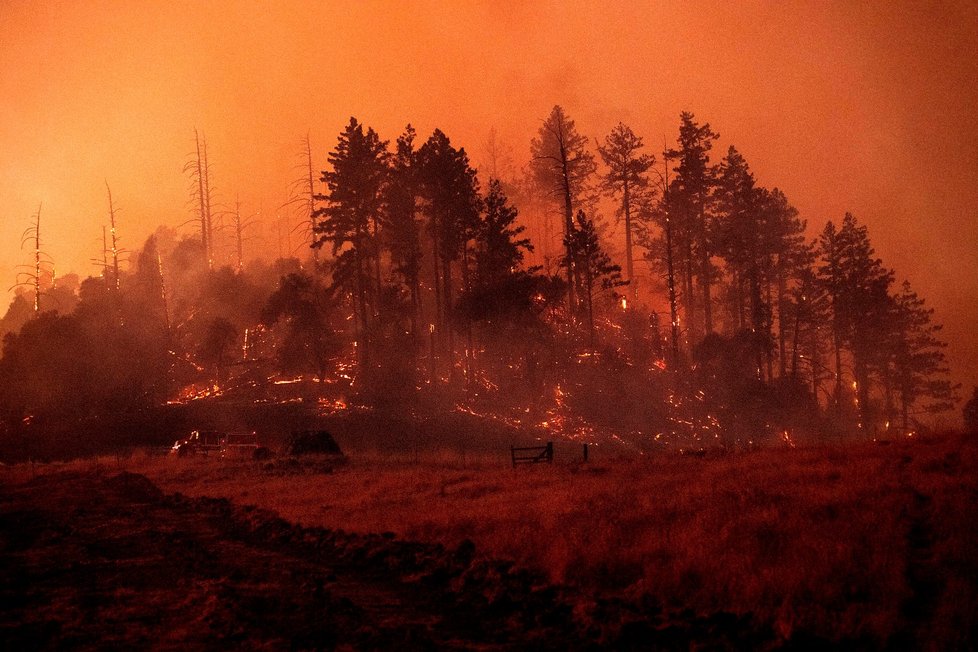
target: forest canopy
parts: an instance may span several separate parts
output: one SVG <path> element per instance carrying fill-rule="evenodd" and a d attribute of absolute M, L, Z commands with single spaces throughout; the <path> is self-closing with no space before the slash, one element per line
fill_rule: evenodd
<path fill-rule="evenodd" d="M 469 410 L 586 441 L 600 430 L 627 434 L 639 447 L 737 447 L 836 438 L 875 438 L 912 434 L 926 415 L 951 410 L 958 398 L 932 307 L 876 255 L 866 226 L 848 212 L 812 229 L 778 187 L 762 185 L 737 147 L 714 153 L 717 132 L 690 112 L 682 112 L 672 144 L 655 153 L 623 122 L 593 146 L 562 107 L 555 106 L 528 145 L 524 168 L 501 178 L 476 170 L 466 150 L 437 128 L 423 141 L 410 124 L 392 142 L 352 117 L 325 154 L 326 168 L 315 172 L 313 149 L 305 139 L 299 176 L 285 205 L 302 244 L 271 262 L 243 257 L 249 222 L 238 201 L 221 208 L 211 183 L 206 138 L 195 132 L 193 153 L 184 171 L 190 184 L 191 233 L 162 227 L 127 258 L 116 242 L 117 216 L 108 187 L 110 238 L 102 248 L 99 277 L 60 276 L 38 255 L 1 322 L 0 419 L 8 431 L 51 420 L 82 419 L 211 397 L 258 401 L 283 400 L 277 385 L 307 379 L 320 401 L 401 408 L 423 405 Z M 31 227 L 41 233 L 40 207 Z"/>

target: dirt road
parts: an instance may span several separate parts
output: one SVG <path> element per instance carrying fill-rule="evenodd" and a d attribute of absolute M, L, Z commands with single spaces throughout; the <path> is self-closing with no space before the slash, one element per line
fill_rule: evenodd
<path fill-rule="evenodd" d="M 478 559 L 470 543 L 451 551 L 437 545 L 399 541 L 390 535 L 359 535 L 289 524 L 271 513 L 217 499 L 167 496 L 141 474 L 60 473 L 42 476 L 23 483 L 0 485 L 0 649 L 185 649 L 189 648 L 340 649 L 577 649 L 598 647 L 686 649 L 695 644 L 759 648 L 777 646 L 769 630 L 730 614 L 665 616 L 655 606 L 603 601 L 571 594 L 505 562 Z"/>

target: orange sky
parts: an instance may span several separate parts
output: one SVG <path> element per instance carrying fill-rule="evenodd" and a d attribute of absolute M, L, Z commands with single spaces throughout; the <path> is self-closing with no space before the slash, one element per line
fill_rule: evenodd
<path fill-rule="evenodd" d="M 522 166 L 528 155 L 528 141 L 553 104 L 562 104 L 584 133 L 601 138 L 621 119 L 659 150 L 663 135 L 674 141 L 680 110 L 689 109 L 721 134 L 716 158 L 732 143 L 745 155 L 762 185 L 781 187 L 814 229 L 850 210 L 867 225 L 878 254 L 934 306 L 951 345 L 955 375 L 968 395 L 978 380 L 978 174 L 978 6 L 972 2 L 712 3 L 664 2 L 266 2 L 129 2 L 0 2 L 0 281 L 12 286 L 15 266 L 28 261 L 18 242 L 39 202 L 44 202 L 44 247 L 62 271 L 93 274 L 106 212 L 103 179 L 108 179 L 119 207 L 123 245 L 136 248 L 158 223 L 176 226 L 188 220 L 188 180 L 181 170 L 193 145 L 194 126 L 207 134 L 218 201 L 230 201 L 237 192 L 248 213 L 263 205 L 267 217 L 284 200 L 303 135 L 310 131 L 318 168 L 351 114 L 392 140 L 410 120 L 424 138 L 437 125 L 479 163 L 488 131 L 494 126 Z"/>

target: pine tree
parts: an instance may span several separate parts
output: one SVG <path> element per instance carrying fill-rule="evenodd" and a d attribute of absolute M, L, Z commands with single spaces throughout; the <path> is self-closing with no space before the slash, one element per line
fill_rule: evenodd
<path fill-rule="evenodd" d="M 419 321 L 422 309 L 421 276 L 423 255 L 421 239 L 421 223 L 418 219 L 418 204 L 420 197 L 419 160 L 414 144 L 416 133 L 413 127 L 409 124 L 402 135 L 397 139 L 395 152 L 392 160 L 391 179 L 385 190 L 384 242 L 390 252 L 392 269 L 401 277 L 410 294 L 410 304 L 411 334 L 416 346 L 420 334 Z"/>
<path fill-rule="evenodd" d="M 780 367 L 778 376 L 785 377 L 787 372 L 789 329 L 792 323 L 791 306 L 793 291 L 801 288 L 810 278 L 814 257 L 813 248 L 808 245 L 805 236 L 807 225 L 782 191 L 775 187 L 763 200 L 765 234 L 768 244 L 767 249 L 774 256 L 770 263 L 772 268 L 767 275 L 768 283 L 768 306 L 777 308 L 778 324 L 777 340 Z M 771 301 L 773 283 L 776 299 Z M 773 315 L 773 310 L 768 311 L 769 316 Z"/>
<path fill-rule="evenodd" d="M 841 410 L 842 390 L 842 347 L 846 345 L 852 360 L 853 380 L 861 428 L 871 429 L 873 416 L 870 406 L 870 375 L 884 364 L 880 339 L 885 332 L 890 313 L 889 287 L 893 280 L 892 272 L 884 268 L 880 259 L 875 258 L 866 227 L 860 226 L 852 215 L 847 213 L 838 232 L 830 221 L 819 239 L 819 279 L 831 302 L 832 320 L 835 353 L 836 403 Z"/>
<path fill-rule="evenodd" d="M 678 148 L 669 150 L 666 155 L 668 159 L 678 161 L 669 190 L 670 219 L 674 227 L 673 234 L 679 261 L 682 286 L 681 291 L 687 325 L 695 339 L 699 328 L 696 313 L 697 302 L 695 296 L 697 283 L 702 304 L 704 333 L 708 334 L 713 331 L 712 300 L 711 288 L 716 272 L 712 259 L 714 252 L 711 213 L 711 195 L 717 171 L 710 163 L 709 154 L 713 143 L 720 135 L 711 130 L 709 124 L 698 125 L 692 113 L 682 111 L 678 144 Z"/>
<path fill-rule="evenodd" d="M 669 153 L 664 139 L 663 146 L 663 169 L 660 173 L 657 168 L 651 168 L 657 177 L 661 194 L 658 202 L 651 202 L 642 208 L 648 213 L 649 221 L 655 223 L 659 228 L 660 234 L 654 235 L 650 230 L 642 228 L 639 232 L 639 241 L 646 250 L 644 259 L 658 268 L 665 281 L 670 315 L 670 351 L 669 362 L 673 368 L 678 368 L 680 361 L 680 343 L 679 290 L 677 283 L 676 261 L 677 257 L 676 236 L 676 216 L 679 212 L 670 191 L 671 182 L 670 178 Z"/>
<path fill-rule="evenodd" d="M 899 392 L 901 424 L 905 432 L 909 429 L 911 412 L 915 405 L 922 399 L 930 399 L 922 408 L 924 412 L 937 412 L 950 409 L 956 400 L 955 389 L 947 378 L 949 372 L 944 351 L 947 345 L 939 337 L 942 326 L 931 321 L 934 311 L 912 290 L 909 282 L 905 280 L 899 293 L 892 297 L 892 318 L 888 321 L 889 335 L 886 339 L 889 356 L 889 363 L 886 370 L 886 379 L 888 418 L 892 403 L 890 389 Z"/>
<path fill-rule="evenodd" d="M 761 294 L 763 258 L 765 253 L 762 242 L 764 235 L 761 206 L 764 199 L 764 190 L 755 186 L 755 180 L 746 162 L 735 147 L 731 146 L 722 162 L 716 188 L 717 219 L 715 244 L 718 253 L 722 256 L 731 275 L 732 295 L 732 315 L 735 320 L 736 330 L 747 329 L 759 334 L 764 326 L 764 305 Z"/>
<path fill-rule="evenodd" d="M 566 248 L 567 237 L 573 229 L 574 210 L 586 201 L 591 190 L 589 184 L 596 170 L 596 164 L 593 156 L 586 148 L 587 138 L 578 133 L 574 121 L 568 118 L 561 106 L 556 105 L 539 130 L 537 137 L 531 140 L 531 168 L 538 184 L 548 192 L 563 210 L 564 225 L 563 230 L 565 246 L 564 260 L 571 260 L 570 250 Z M 577 275 L 573 263 L 567 269 L 569 313 L 574 315 L 575 309 L 574 293 Z"/>
<path fill-rule="evenodd" d="M 611 259 L 601 246 L 593 221 L 587 218 L 583 210 L 579 210 L 576 217 L 576 222 L 571 225 L 571 230 L 565 239 L 565 245 L 568 255 L 562 262 L 565 267 L 574 266 L 578 271 L 579 286 L 578 290 L 587 318 L 590 349 L 594 349 L 595 332 L 594 319 L 594 301 L 596 292 L 609 290 L 627 284 L 621 277 L 621 267 L 612 263 Z"/>
<path fill-rule="evenodd" d="M 337 259 L 334 271 L 334 285 L 342 286 L 351 294 L 359 332 L 357 348 L 361 364 L 368 364 L 373 312 L 376 308 L 379 289 L 376 284 L 379 267 L 378 223 L 383 202 L 382 191 L 388 177 L 388 160 L 387 141 L 382 141 L 373 129 L 364 130 L 364 126 L 351 116 L 349 124 L 339 136 L 337 146 L 328 156 L 332 170 L 322 172 L 321 180 L 327 184 L 327 194 L 316 198 L 326 203 L 315 211 L 318 221 L 314 227 L 318 237 L 313 246 L 329 242 Z"/>
<path fill-rule="evenodd" d="M 484 201 L 484 217 L 477 232 L 476 267 L 476 277 L 479 284 L 485 286 L 496 284 L 513 274 L 521 267 L 524 257 L 524 251 L 532 253 L 533 247 L 528 238 L 521 237 L 526 228 L 516 224 L 518 211 L 514 206 L 510 205 L 499 180 L 490 178 L 487 194 Z"/>
<path fill-rule="evenodd" d="M 807 363 L 809 370 L 809 378 L 812 398 L 817 401 L 825 367 L 822 361 L 825 351 L 825 342 L 823 324 L 831 323 L 830 299 L 818 277 L 814 265 L 815 244 L 806 247 L 808 264 L 799 266 L 795 283 L 788 293 L 783 309 L 779 311 L 779 321 L 786 332 L 790 327 L 791 358 L 788 376 L 795 381 L 800 378 L 799 363 Z"/>
<path fill-rule="evenodd" d="M 468 243 L 474 237 L 479 221 L 481 207 L 478 182 L 475 170 L 471 168 L 465 150 L 454 148 L 445 134 L 436 129 L 419 151 L 419 172 L 433 251 L 432 261 L 436 300 L 436 325 L 438 333 L 443 334 L 449 361 L 450 374 L 454 375 L 454 339 L 451 327 L 456 290 L 453 266 L 461 262 L 464 286 L 468 276 Z"/>
<path fill-rule="evenodd" d="M 638 208 L 644 203 L 650 202 L 650 187 L 647 172 L 655 162 L 654 155 L 638 153 L 644 146 L 642 139 L 623 123 L 619 123 L 605 139 L 604 145 L 599 145 L 597 150 L 608 169 L 602 180 L 602 188 L 613 197 L 620 196 L 620 203 L 618 213 L 624 223 L 625 241 L 626 279 L 629 283 L 633 298 L 637 296 L 637 283 L 634 275 L 633 244 L 635 227 L 634 223 L 639 213 Z"/>

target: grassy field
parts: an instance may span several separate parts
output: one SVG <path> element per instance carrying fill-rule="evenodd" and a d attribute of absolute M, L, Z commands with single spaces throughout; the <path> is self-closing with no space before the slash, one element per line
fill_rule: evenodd
<path fill-rule="evenodd" d="M 604 595 L 650 600 L 667 608 L 752 613 L 785 637 L 806 633 L 835 640 L 849 639 L 875 647 L 907 642 L 924 647 L 953 648 L 974 646 L 978 601 L 978 445 L 972 440 L 950 436 L 880 445 L 874 442 L 846 447 L 772 450 L 699 458 L 668 455 L 567 462 L 511 469 L 503 456 L 450 454 L 390 455 L 351 451 L 346 463 L 280 459 L 265 463 L 139 458 L 103 461 L 146 474 L 168 492 L 224 497 L 274 510 L 291 522 L 362 532 L 393 532 L 403 538 L 455 545 L 470 538 L 482 555 L 506 559 L 546 573 L 552 580 Z"/>
<path fill-rule="evenodd" d="M 555 464 L 510 468 L 507 454 L 402 451 L 391 455 L 347 447 L 347 461 L 278 458 L 266 463 L 141 457 L 73 463 L 124 467 L 146 475 L 167 492 L 224 497 L 274 510 L 291 522 L 360 532 L 393 532 L 402 538 L 455 545 L 470 538 L 480 555 L 508 559 L 593 595 L 614 596 L 703 614 L 721 611 L 752 614 L 785 638 L 811 636 L 873 648 L 966 649 L 975 646 L 978 599 L 978 443 L 959 436 L 947 436 L 890 443 L 760 451 L 698 458 L 670 454 L 614 458 L 597 455 L 585 465 L 565 448 Z M 24 465 L 8 473 L 29 473 Z"/>

